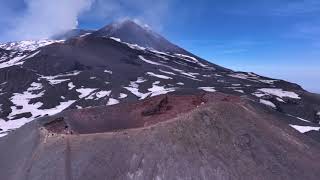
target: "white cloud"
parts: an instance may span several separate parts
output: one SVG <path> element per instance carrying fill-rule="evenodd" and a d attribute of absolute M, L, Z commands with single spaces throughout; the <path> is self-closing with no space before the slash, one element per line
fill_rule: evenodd
<path fill-rule="evenodd" d="M 168 16 L 170 1 L 168 0 L 84 0 L 12 0 L 12 2 L 0 2 L 0 15 L 1 17 L 0 24 L 3 28 L 0 31 L 0 41 L 8 41 L 42 39 L 47 38 L 58 33 L 66 31 L 77 27 L 79 19 L 99 24 L 107 24 L 108 22 L 126 18 L 134 19 L 138 22 L 147 23 L 157 30 L 161 30 L 163 21 Z M 16 9 L 13 5 L 21 5 L 20 9 Z"/>
<path fill-rule="evenodd" d="M 65 31 L 77 27 L 78 23 L 78 18 L 80 14 L 90 9 L 92 4 L 93 0 L 29 0 L 23 0 L 26 6 L 22 13 L 17 13 L 15 17 L 11 17 L 16 19 L 10 23 L 11 28 L 4 32 L 2 36 L 6 37 L 6 39 L 14 40 L 31 39 L 40 39 L 47 38 L 57 33 Z"/>
<path fill-rule="evenodd" d="M 133 19 L 143 24 L 146 23 L 156 29 L 161 31 L 163 22 L 168 18 L 169 12 L 171 5 L 171 0 L 94 0 L 92 8 L 89 12 L 84 15 L 87 17 L 82 17 L 89 21 L 91 20 L 103 22 L 106 22 L 107 20 L 112 21 L 122 19 L 126 19 L 128 18 Z"/>

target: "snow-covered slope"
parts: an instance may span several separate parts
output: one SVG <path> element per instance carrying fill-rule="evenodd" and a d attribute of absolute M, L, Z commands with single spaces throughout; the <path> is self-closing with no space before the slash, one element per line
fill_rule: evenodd
<path fill-rule="evenodd" d="M 33 51 L 41 47 L 49 45 L 55 43 L 63 42 L 63 40 L 30 40 L 26 41 L 22 41 L 12 42 L 4 43 L 0 44 L 0 48 L 7 50 L 25 51 Z"/>

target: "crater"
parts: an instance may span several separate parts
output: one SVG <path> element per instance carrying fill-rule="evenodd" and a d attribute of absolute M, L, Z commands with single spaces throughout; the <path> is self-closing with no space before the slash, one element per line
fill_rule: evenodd
<path fill-rule="evenodd" d="M 170 120 L 178 116 L 193 110 L 199 106 L 215 99 L 217 99 L 218 95 L 209 95 L 206 93 L 201 93 L 194 95 L 162 95 L 133 103 L 124 103 L 111 106 L 107 106 L 75 110 L 70 110 L 63 113 L 58 118 L 48 117 L 51 118 L 45 126 L 48 131 L 53 133 L 72 134 L 85 134 L 124 131 L 122 130 L 132 129 L 145 127 Z M 219 100 L 223 100 L 222 96 Z"/>

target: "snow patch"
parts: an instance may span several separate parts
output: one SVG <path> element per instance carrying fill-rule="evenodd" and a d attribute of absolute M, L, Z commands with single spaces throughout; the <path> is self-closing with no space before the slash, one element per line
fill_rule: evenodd
<path fill-rule="evenodd" d="M 276 105 L 270 101 L 262 99 L 260 99 L 260 103 L 264 104 L 265 105 L 273 108 L 276 109 Z"/>
<path fill-rule="evenodd" d="M 0 119 L 0 128 L 4 130 L 3 131 L 7 132 L 15 129 L 20 127 L 25 124 L 37 118 L 42 117 L 46 115 L 52 115 L 61 112 L 75 102 L 74 100 L 70 101 L 62 102 L 57 106 L 53 108 L 49 109 L 40 109 L 40 107 L 44 104 L 40 102 L 39 102 L 31 104 L 30 101 L 31 99 L 38 98 L 44 95 L 44 91 L 38 92 L 33 92 L 35 91 L 39 91 L 43 88 L 42 84 L 34 82 L 33 82 L 29 88 L 25 92 L 21 93 L 14 93 L 10 100 L 15 105 L 11 107 L 12 112 L 8 115 L 8 117 L 9 121 L 5 121 Z M 26 118 L 21 118 L 16 120 L 12 120 L 18 115 L 20 114 L 24 114 L 26 113 L 30 113 L 30 117 Z"/>
<path fill-rule="evenodd" d="M 174 55 L 188 62 L 195 63 L 201 66 L 202 67 L 206 68 L 209 66 L 202 63 L 197 59 L 194 57 L 182 54 L 176 54 Z M 212 66 L 211 69 L 214 69 Z"/>
<path fill-rule="evenodd" d="M 244 92 L 245 91 L 241 90 L 234 89 L 235 92 L 244 93 Z"/>
<path fill-rule="evenodd" d="M 172 92 L 176 90 L 177 89 L 173 87 L 169 88 L 165 88 L 165 86 L 159 86 L 160 81 L 157 81 L 153 83 L 152 87 L 147 90 L 150 92 L 145 93 L 141 93 L 138 88 L 139 86 L 137 82 L 137 81 L 135 82 L 131 82 L 129 86 L 130 87 L 123 87 L 141 99 L 144 99 L 150 95 L 151 97 L 163 94 L 168 94 L 166 93 Z"/>
<path fill-rule="evenodd" d="M 138 77 L 137 79 L 138 80 L 134 82 L 138 83 L 142 83 L 148 81 L 142 77 Z"/>
<path fill-rule="evenodd" d="M 160 63 L 158 63 L 145 59 L 143 56 L 139 55 L 139 59 L 147 63 L 154 65 L 163 65 Z"/>
<path fill-rule="evenodd" d="M 187 55 L 181 54 L 175 54 L 176 56 L 182 58 L 186 59 L 190 61 L 190 60 L 194 62 L 198 62 L 199 61 L 195 58 Z"/>
<path fill-rule="evenodd" d="M 0 63 L 0 69 L 9 67 L 17 65 L 21 65 L 25 62 L 20 60 L 22 60 L 28 55 L 23 55 L 25 56 L 17 56 L 13 58 L 8 61 Z"/>
<path fill-rule="evenodd" d="M 277 81 L 279 80 L 269 79 L 261 79 L 263 78 L 255 74 L 251 73 L 234 73 L 232 74 L 227 75 L 234 78 L 242 79 L 255 82 L 261 82 L 267 84 L 272 84 Z"/>
<path fill-rule="evenodd" d="M 294 118 L 295 118 L 304 122 L 311 123 L 311 121 L 298 117 L 288 114 L 287 115 Z"/>
<path fill-rule="evenodd" d="M 281 89 L 271 88 L 261 88 L 263 89 L 258 89 L 258 91 L 272 95 L 282 98 L 285 97 L 296 99 L 301 99 L 298 94 L 297 94 L 294 92 L 289 91 L 285 91 Z"/>
<path fill-rule="evenodd" d="M 111 39 L 118 42 L 121 42 L 121 39 L 120 38 L 110 37 L 109 38 Z"/>
<path fill-rule="evenodd" d="M 172 57 L 176 57 L 167 53 L 163 52 L 153 49 L 148 49 L 149 51 L 154 53 L 162 55 Z"/>
<path fill-rule="evenodd" d="M 160 86 L 156 84 L 158 84 L 156 81 L 154 84 L 153 82 L 153 87 L 148 89 L 149 92 L 150 90 L 151 96 L 152 97 L 164 94 L 166 94 L 170 92 L 172 92 L 176 90 L 176 88 L 165 88 L 165 86 Z"/>
<path fill-rule="evenodd" d="M 16 115 L 30 112 L 31 114 L 32 112 L 32 117 L 37 117 L 35 116 L 39 115 L 37 112 L 39 108 L 44 104 L 40 102 L 38 102 L 33 104 L 29 104 L 30 100 L 36 98 L 42 97 L 44 95 L 44 91 L 43 91 L 39 93 L 35 93 L 32 91 L 37 91 L 43 88 L 42 85 L 42 84 L 33 82 L 31 85 L 26 91 L 21 94 L 22 93 L 14 93 L 10 100 L 15 105 L 11 107 L 12 112 L 9 114 L 8 118 L 10 119 L 14 119 Z M 23 107 L 18 109 L 17 107 Z"/>
<path fill-rule="evenodd" d="M 319 131 L 320 129 L 320 127 L 305 126 L 293 125 L 290 124 L 291 127 L 295 129 L 301 133 L 305 133 L 311 131 Z"/>
<path fill-rule="evenodd" d="M 93 99 L 97 100 L 110 95 L 111 93 L 111 91 L 100 91 L 98 92 L 92 93 L 91 95 L 86 97 L 85 99 L 87 100 L 91 99 L 92 100 Z"/>
<path fill-rule="evenodd" d="M 70 81 L 70 79 L 56 79 L 58 80 L 52 79 L 47 79 L 48 81 L 51 85 L 55 85 L 68 81 Z"/>
<path fill-rule="evenodd" d="M 80 93 L 79 97 L 80 99 L 86 97 L 92 93 L 92 92 L 96 90 L 95 88 L 80 88 L 75 90 Z"/>
<path fill-rule="evenodd" d="M 199 79 L 197 79 L 195 75 L 198 75 L 195 73 L 189 72 L 185 72 L 181 70 L 177 71 L 179 72 L 186 77 L 190 79 L 198 81 L 203 81 Z M 178 69 L 174 69 L 172 70 L 176 70 Z"/>
<path fill-rule="evenodd" d="M 105 73 L 113 74 L 113 72 L 109 70 L 104 70 Z"/>
<path fill-rule="evenodd" d="M 110 96 L 111 92 L 112 91 L 100 91 L 96 93 L 96 94 L 97 99 L 104 98 L 102 97 Z"/>
<path fill-rule="evenodd" d="M 69 90 L 71 90 L 76 87 L 73 83 L 74 82 L 69 82 L 68 85 Z"/>
<path fill-rule="evenodd" d="M 120 93 L 119 98 L 122 99 L 126 98 L 128 95 L 123 93 Z"/>
<path fill-rule="evenodd" d="M 175 73 L 163 70 L 159 69 L 160 72 L 171 75 L 177 75 Z"/>
<path fill-rule="evenodd" d="M 252 80 L 251 78 L 253 78 L 248 75 L 243 73 L 235 73 L 233 74 L 229 74 L 228 76 L 235 78 L 241 79 L 248 80 L 252 81 L 257 82 L 255 79 L 257 78 L 255 76 Z"/>
<path fill-rule="evenodd" d="M 253 95 L 260 98 L 261 97 L 266 96 L 264 95 L 268 95 L 267 94 L 260 92 L 256 92 L 251 94 Z"/>
<path fill-rule="evenodd" d="M 279 80 L 261 80 L 261 79 L 258 81 L 268 84 L 275 84 L 273 83 Z"/>
<path fill-rule="evenodd" d="M 163 79 L 171 79 L 173 78 L 163 75 L 157 74 L 150 72 L 145 73 L 150 76 L 151 76 Z"/>
<path fill-rule="evenodd" d="M 286 102 L 282 99 L 278 97 L 277 98 L 276 97 L 277 101 L 285 103 Z"/>
<path fill-rule="evenodd" d="M 0 120 L 0 128 L 3 129 L 4 133 L 0 134 L 0 137 L 3 136 L 7 135 L 6 132 L 9 132 L 18 128 L 19 128 L 25 124 L 30 122 L 37 118 L 42 117 L 48 115 L 53 115 L 58 113 L 62 111 L 68 107 L 76 101 L 73 100 L 65 102 L 61 102 L 60 105 L 50 109 L 38 109 L 42 104 L 43 103 L 29 104 L 24 103 L 27 101 L 19 101 L 22 102 L 16 105 L 23 105 L 22 109 L 13 108 L 12 111 L 14 114 L 12 113 L 8 116 L 11 117 L 11 118 L 19 114 L 31 112 L 32 116 L 28 118 L 22 118 L 15 120 L 5 121 L 1 119 Z"/>
<path fill-rule="evenodd" d="M 110 97 L 107 103 L 107 105 L 114 105 L 120 103 L 117 99 L 111 98 Z"/>
<path fill-rule="evenodd" d="M 28 59 L 34 57 L 41 52 L 39 51 L 38 51 L 34 53 L 29 56 L 28 56 L 24 59 Z"/>
<path fill-rule="evenodd" d="M 180 74 L 185 76 L 190 79 L 198 81 L 202 81 L 201 80 L 196 78 L 197 77 L 193 75 L 197 74 L 199 73 L 186 72 L 182 70 L 174 68 L 170 66 L 159 63 L 145 59 L 144 57 L 140 55 L 139 58 L 141 60 L 147 63 L 154 65 L 166 67 L 172 70 L 180 73 Z"/>
<path fill-rule="evenodd" d="M 65 41 L 63 40 L 37 40 L 35 41 L 29 40 L 25 41 L 22 41 L 12 42 L 0 44 L 0 48 L 7 50 L 25 51 L 33 51 L 41 47 L 42 47 L 55 43 L 62 43 Z"/>
<path fill-rule="evenodd" d="M 197 88 L 208 92 L 216 92 L 215 88 L 213 87 L 199 87 Z"/>
<path fill-rule="evenodd" d="M 124 42 L 121 41 L 121 39 L 113 37 L 106 37 L 115 41 L 126 45 L 132 49 L 140 50 L 144 50 L 143 51 L 147 49 L 144 47 L 142 47 L 136 44 L 132 44 Z"/>
<path fill-rule="evenodd" d="M 52 85 L 54 85 L 59 84 L 66 81 L 70 81 L 71 79 L 65 77 L 75 76 L 80 74 L 82 72 L 78 71 L 74 71 L 66 74 L 60 74 L 53 76 L 41 76 L 40 79 L 45 79 Z M 59 78 L 64 78 L 62 79 L 57 79 Z M 70 89 L 70 86 L 69 87 Z"/>
<path fill-rule="evenodd" d="M 138 77 L 136 81 L 131 81 L 129 85 L 127 86 L 129 87 L 123 87 L 126 89 L 136 96 L 140 98 L 141 99 L 143 99 L 149 95 L 149 93 L 143 93 L 139 92 L 139 84 L 145 82 L 146 80 L 144 78 L 140 77 Z"/>
<path fill-rule="evenodd" d="M 81 38 L 84 37 L 88 36 L 89 35 L 93 33 L 86 33 L 80 36 Z"/>
<path fill-rule="evenodd" d="M 148 93 L 142 93 L 138 91 L 140 90 L 136 87 L 123 87 L 126 89 L 136 96 L 140 98 L 141 99 L 143 99 L 149 95 Z"/>

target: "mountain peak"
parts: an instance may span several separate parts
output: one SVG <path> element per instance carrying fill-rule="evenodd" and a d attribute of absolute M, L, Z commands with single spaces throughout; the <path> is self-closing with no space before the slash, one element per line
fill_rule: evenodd
<path fill-rule="evenodd" d="M 112 28 L 116 29 L 125 28 L 127 29 L 134 28 L 142 30 L 149 31 L 151 32 L 152 30 L 150 26 L 146 24 L 142 24 L 142 23 L 136 20 L 127 19 L 123 19 L 125 20 L 116 21 L 112 23 L 111 24 L 104 27 L 105 28 Z"/>
<path fill-rule="evenodd" d="M 120 21 L 114 22 L 100 29 L 93 34 L 94 36 L 105 37 L 113 37 L 121 39 L 121 41 L 126 42 L 132 44 L 136 44 L 140 46 L 166 52 L 181 53 L 185 53 L 186 51 L 170 42 L 166 39 L 157 33 L 152 30 L 149 25 L 143 25 L 137 21 L 128 19 Z"/>

